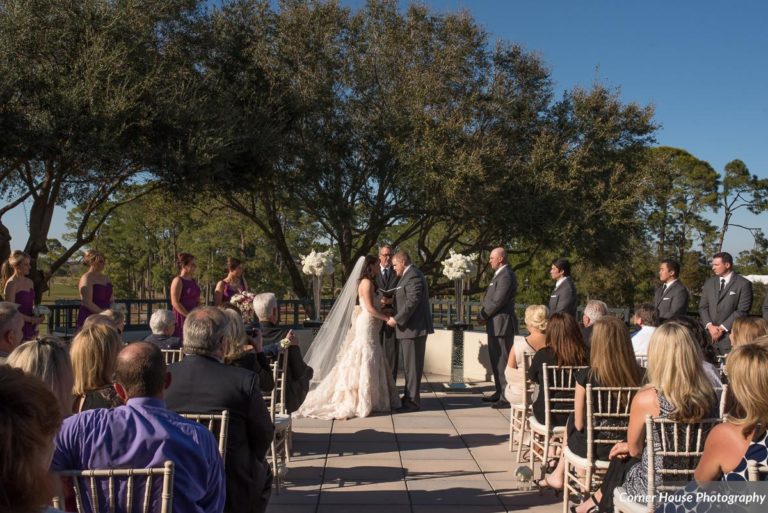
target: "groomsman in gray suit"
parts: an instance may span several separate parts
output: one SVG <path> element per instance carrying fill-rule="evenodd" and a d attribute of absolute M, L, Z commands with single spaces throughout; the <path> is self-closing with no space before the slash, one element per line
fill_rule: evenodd
<path fill-rule="evenodd" d="M 733 271 L 733 259 L 729 253 L 722 252 L 714 254 L 711 266 L 715 276 L 707 280 L 704 284 L 699 305 L 700 320 L 702 324 L 709 333 L 716 350 L 722 355 L 727 354 L 731 347 L 729 335 L 733 322 L 736 318 L 749 315 L 752 304 L 752 286 L 751 282 Z"/>
<path fill-rule="evenodd" d="M 489 260 L 490 267 L 495 271 L 494 275 L 482 302 L 482 306 L 478 316 L 478 323 L 486 325 L 488 348 L 495 387 L 495 392 L 490 396 L 482 397 L 483 402 L 492 402 L 492 408 L 506 408 L 510 405 L 503 397 L 503 375 L 499 371 L 499 365 L 506 365 L 506 357 L 512 349 L 518 324 L 514 309 L 517 285 L 515 272 L 507 264 L 507 255 L 504 248 L 499 247 L 492 250 Z M 502 344 L 506 350 L 502 352 Z"/>
<path fill-rule="evenodd" d="M 687 315 L 689 300 L 689 294 L 687 288 L 679 281 L 680 265 L 676 260 L 666 259 L 661 261 L 659 268 L 659 278 L 662 284 L 656 291 L 654 304 L 657 311 L 657 315 L 660 322 L 675 316 L 683 316 Z"/>
<path fill-rule="evenodd" d="M 558 258 L 552 262 L 550 270 L 550 276 L 556 283 L 555 288 L 551 294 L 548 305 L 550 315 L 561 312 L 571 314 L 575 319 L 577 312 L 577 294 L 575 285 L 570 275 L 570 262 L 564 258 Z"/>
<path fill-rule="evenodd" d="M 382 313 L 389 316 L 394 315 L 395 311 L 393 307 L 394 297 L 394 292 L 385 293 L 384 291 L 393 289 L 397 286 L 398 278 L 392 265 L 393 250 L 391 246 L 384 244 L 379 249 L 380 273 L 376 276 L 377 294 L 381 308 Z M 399 360 L 399 345 L 395 336 L 395 330 L 383 322 L 380 332 L 380 342 L 386 359 L 392 370 L 394 380 L 397 381 L 397 377 Z"/>
<path fill-rule="evenodd" d="M 410 256 L 404 251 L 399 251 L 394 255 L 393 266 L 399 279 L 398 286 L 394 296 L 395 315 L 388 319 L 387 324 L 394 329 L 402 350 L 405 375 L 405 393 L 402 399 L 402 406 L 396 410 L 402 412 L 416 411 L 420 409 L 420 387 L 423 371 L 427 335 L 434 332 L 432 322 L 427 281 L 421 271 L 411 264 Z"/>

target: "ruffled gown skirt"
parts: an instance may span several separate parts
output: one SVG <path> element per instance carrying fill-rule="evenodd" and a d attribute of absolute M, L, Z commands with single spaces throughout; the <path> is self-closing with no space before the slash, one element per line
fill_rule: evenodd
<path fill-rule="evenodd" d="M 296 415 L 321 419 L 346 419 L 356 417 L 367 417 L 373 412 L 387 412 L 401 404 L 390 369 L 379 342 L 380 321 L 358 306 L 353 313 L 351 327 L 337 358 L 337 362 L 330 372 L 308 395 Z"/>

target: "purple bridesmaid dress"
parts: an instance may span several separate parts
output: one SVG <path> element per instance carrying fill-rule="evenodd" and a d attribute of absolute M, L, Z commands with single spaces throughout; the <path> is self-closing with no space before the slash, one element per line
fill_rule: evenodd
<path fill-rule="evenodd" d="M 181 277 L 182 287 L 180 298 L 180 303 L 187 311 L 191 311 L 198 306 L 201 293 L 201 290 L 194 280 Z M 176 320 L 176 326 L 173 335 L 183 340 L 183 324 L 186 317 L 174 308 L 173 310 Z"/>
<path fill-rule="evenodd" d="M 233 296 L 239 294 L 237 293 L 243 292 L 248 289 L 244 287 L 241 292 L 233 288 L 228 282 L 224 282 L 225 284 L 224 289 L 222 293 L 222 302 L 229 302 Z"/>
<path fill-rule="evenodd" d="M 34 316 L 34 306 L 35 294 L 34 290 L 28 290 L 26 291 L 19 291 L 16 293 L 14 302 L 19 304 L 18 311 L 27 316 Z M 25 322 L 23 328 L 23 341 L 33 340 L 36 336 L 38 331 L 37 326 L 31 323 Z"/>
<path fill-rule="evenodd" d="M 103 310 L 109 308 L 112 302 L 113 287 L 111 283 L 107 283 L 106 285 L 96 284 L 92 285 L 92 302 Z M 81 304 L 78 314 L 76 325 L 78 330 L 82 327 L 87 317 L 93 314 L 88 308 Z"/>

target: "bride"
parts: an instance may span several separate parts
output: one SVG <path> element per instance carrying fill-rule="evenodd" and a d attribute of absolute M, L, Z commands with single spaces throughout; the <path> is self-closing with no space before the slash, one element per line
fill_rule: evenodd
<path fill-rule="evenodd" d="M 378 258 L 370 255 L 359 259 L 341 293 L 305 356 L 305 361 L 315 370 L 310 392 L 295 415 L 322 419 L 343 419 L 368 416 L 373 412 L 385 412 L 401 405 L 391 372 L 379 343 L 379 333 L 382 321 L 386 321 L 387 317 L 376 309 L 374 298 L 376 288 L 375 279 L 379 271 Z M 359 304 L 355 307 L 355 298 Z"/>

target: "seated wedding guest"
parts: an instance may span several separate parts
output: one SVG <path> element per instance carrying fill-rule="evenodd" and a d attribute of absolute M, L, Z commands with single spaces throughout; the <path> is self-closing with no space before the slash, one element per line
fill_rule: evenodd
<path fill-rule="evenodd" d="M 604 317 L 594 324 L 593 340 L 590 352 L 590 366 L 576 372 L 575 412 L 568 419 L 565 444 L 575 454 L 583 458 L 587 457 L 586 408 L 586 393 L 587 385 L 594 387 L 640 387 L 643 380 L 643 372 L 636 362 L 628 329 L 622 320 L 615 317 Z M 536 484 L 540 489 L 545 488 L 563 489 L 565 461 L 561 457 L 557 466 L 551 474 L 547 474 Z M 610 447 L 604 444 L 597 444 L 595 457 L 599 459 L 608 459 Z M 599 438 L 611 437 L 610 430 L 604 433 L 598 432 L 594 435 Z"/>
<path fill-rule="evenodd" d="M 175 315 L 169 310 L 156 310 L 152 315 L 150 319 L 150 328 L 152 333 L 143 340 L 150 342 L 162 349 L 179 349 L 181 346 L 181 340 L 173 335 L 176 325 Z"/>
<path fill-rule="evenodd" d="M 512 350 L 509 355 L 505 375 L 506 382 L 505 399 L 511 404 L 522 404 L 526 391 L 526 382 L 527 378 L 523 373 L 521 368 L 525 354 L 533 354 L 545 346 L 545 335 L 549 315 L 547 307 L 543 305 L 529 305 L 525 311 L 524 322 L 529 333 L 527 337 L 516 337 Z"/>
<path fill-rule="evenodd" d="M 584 309 L 582 317 L 582 322 L 583 326 L 582 330 L 582 334 L 586 348 L 589 348 L 591 344 L 591 336 L 594 323 L 603 317 L 608 314 L 607 304 L 602 301 L 592 299 L 588 301 Z"/>
<path fill-rule="evenodd" d="M 126 321 L 125 315 L 122 311 L 110 308 L 110 309 L 105 310 L 98 315 L 106 317 L 111 320 L 115 328 L 120 335 L 122 335 L 125 329 Z"/>
<path fill-rule="evenodd" d="M 307 395 L 309 388 L 309 384 L 314 374 L 313 369 L 304 362 L 298 342 L 292 330 L 278 325 L 278 305 L 274 293 L 262 293 L 255 297 L 253 303 L 254 312 L 260 321 L 265 355 L 272 360 L 276 359 L 279 353 L 281 340 L 286 339 L 290 342 L 286 352 L 288 358 L 286 378 L 286 408 L 289 413 L 298 410 Z"/>
<path fill-rule="evenodd" d="M 73 393 L 75 397 L 71 413 L 76 413 L 97 408 L 111 408 L 122 405 L 122 400 L 117 394 L 112 385 L 112 378 L 117 360 L 117 356 L 123 345 L 117 332 L 108 326 L 101 324 L 92 324 L 84 327 L 74 338 L 70 350 L 70 354 L 74 375 Z"/>
<path fill-rule="evenodd" d="M 5 364 L 8 356 L 23 340 L 23 334 L 24 318 L 18 311 L 18 305 L 14 303 L 5 301 L 0 301 L 0 365 Z"/>
<path fill-rule="evenodd" d="M 62 417 L 67 418 L 72 412 L 73 398 L 72 393 L 74 378 L 69 352 L 65 345 L 56 336 L 45 336 L 24 343 L 13 351 L 8 358 L 7 364 L 12 367 L 17 368 L 28 374 L 33 375 L 41 379 L 55 395 L 59 402 Z"/>
<path fill-rule="evenodd" d="M 37 513 L 57 511 L 46 507 L 54 495 L 54 479 L 49 470 L 49 464 L 54 448 L 54 438 L 59 430 L 62 419 L 57 399 L 40 379 L 13 368 L 2 365 L 0 369 L 0 436 L 2 450 L 0 450 L 0 511 L 11 513 Z"/>
<path fill-rule="evenodd" d="M 539 392 L 532 406 L 534 416 L 538 422 L 545 423 L 545 405 L 543 389 L 541 387 L 543 383 L 543 365 L 554 366 L 584 366 L 588 364 L 588 354 L 583 342 L 581 332 L 574 318 L 569 313 L 553 313 L 548 322 L 545 340 L 545 347 L 537 351 L 532 361 L 528 376 L 531 380 L 540 386 Z M 567 419 L 567 414 L 553 414 L 551 418 L 552 426 L 565 426 Z M 555 394 L 553 396 L 563 395 L 563 391 Z"/>
<path fill-rule="evenodd" d="M 748 460 L 756 460 L 759 466 L 768 464 L 768 382 L 768 347 L 756 344 L 743 344 L 733 348 L 727 359 L 726 366 L 729 383 L 729 392 L 740 407 L 726 414 L 725 421 L 712 429 L 705 443 L 704 450 L 693 477 L 700 483 L 721 479 L 727 481 L 748 481 L 746 469 Z"/>
<path fill-rule="evenodd" d="M 270 393 L 274 388 L 274 379 L 268 362 L 262 348 L 263 343 L 261 333 L 257 331 L 253 346 L 245 331 L 244 323 L 240 314 L 237 309 L 221 309 L 229 320 L 222 344 L 223 361 L 227 364 L 247 369 L 259 375 L 259 386 L 263 393 Z"/>
<path fill-rule="evenodd" d="M 733 347 L 752 342 L 761 336 L 768 335 L 768 321 L 758 316 L 746 316 L 736 318 L 733 323 L 731 330 L 730 340 Z"/>
<path fill-rule="evenodd" d="M 633 324 L 640 329 L 632 337 L 632 343 L 635 355 L 646 355 L 648 350 L 649 341 L 658 324 L 657 310 L 654 305 L 648 303 L 645 303 L 635 306 L 633 318 Z"/>
<path fill-rule="evenodd" d="M 666 320 L 665 322 L 674 322 L 687 328 L 694 341 L 701 350 L 703 361 L 703 368 L 706 376 L 715 390 L 719 400 L 722 390 L 722 385 L 721 374 L 719 370 L 719 364 L 715 347 L 711 344 L 711 340 L 704 327 L 700 323 L 688 316 L 676 316 Z"/>
<path fill-rule="evenodd" d="M 683 423 L 695 423 L 717 416 L 718 405 L 714 391 L 703 370 L 701 349 L 684 326 L 674 322 L 666 322 L 654 332 L 649 345 L 647 369 L 648 383 L 634 398 L 631 404 L 627 441 L 618 443 L 611 449 L 609 457 L 611 462 L 599 491 L 575 508 L 577 513 L 585 513 L 591 510 L 599 503 L 599 511 L 612 510 L 614 489 L 622 484 L 629 496 L 641 498 L 647 494 L 648 461 L 645 446 L 645 420 L 647 415 L 668 417 Z M 653 464 L 659 469 L 662 463 L 660 456 Z"/>
<path fill-rule="evenodd" d="M 210 431 L 200 423 L 186 419 L 167 409 L 163 400 L 164 393 L 171 381 L 171 375 L 167 373 L 163 355 L 157 347 L 147 342 L 136 342 L 120 351 L 115 369 L 115 389 L 126 405 L 111 409 L 92 410 L 67 418 L 55 440 L 55 449 L 51 467 L 53 471 L 89 469 L 133 468 L 162 468 L 166 460 L 174 461 L 173 496 L 173 511 L 203 513 L 221 513 L 224 503 L 224 467 L 216 440 Z M 100 511 L 106 511 L 107 481 L 99 498 Z M 153 490 L 153 503 L 159 500 L 161 480 L 157 478 Z"/>
<path fill-rule="evenodd" d="M 224 512 L 232 513 L 238 512 L 261 513 L 266 509 L 271 493 L 272 476 L 270 468 L 265 459 L 274 435 L 274 429 L 258 383 L 258 375 L 248 370 L 227 365 L 222 362 L 222 342 L 225 336 L 228 322 L 226 315 L 217 307 L 200 307 L 191 311 L 185 319 L 183 348 L 187 356 L 181 361 L 173 364 L 168 368 L 174 379 L 165 397 L 169 408 L 179 412 L 218 413 L 226 409 L 230 415 L 229 436 L 226 455 L 226 500 Z"/>

